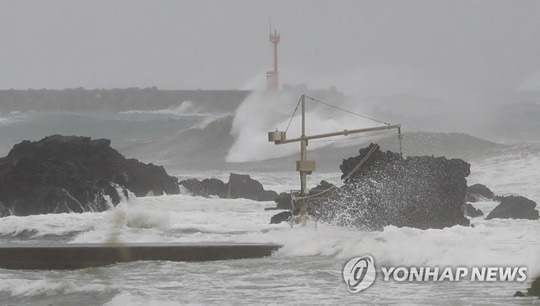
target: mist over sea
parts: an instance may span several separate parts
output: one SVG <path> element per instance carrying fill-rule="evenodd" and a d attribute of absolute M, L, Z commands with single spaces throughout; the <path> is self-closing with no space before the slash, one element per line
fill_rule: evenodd
<path fill-rule="evenodd" d="M 195 263 L 177 262 L 137 262 L 73 271 L 0 270 L 0 304 L 170 305 L 193 304 L 342 304 L 398 303 L 403 304 L 529 304 L 537 300 L 511 298 L 515 291 L 527 289 L 533 277 L 540 275 L 540 221 L 472 218 L 473 227 L 455 227 L 439 230 L 387 227 L 381 232 L 366 232 L 323 224 L 291 229 L 288 223 L 269 225 L 270 218 L 277 211 L 265 211 L 273 202 L 193 197 L 186 194 L 137 198 L 132 195 L 110 211 L 96 213 L 39 215 L 24 217 L 11 216 L 0 219 L 0 243 L 64 242 L 69 243 L 106 242 L 112 237 L 124 242 L 270 242 L 284 247 L 269 258 Z M 0 155 L 5 156 L 13 145 L 23 140 L 37 140 L 52 134 L 73 135 L 112 139 L 111 146 L 127 157 L 164 166 L 170 174 L 182 179 L 215 177 L 226 181 L 230 172 L 250 174 L 267 188 L 280 192 L 298 188 L 298 173 L 293 171 L 300 145 L 275 146 L 267 141 L 267 132 L 286 127 L 299 97 L 299 91 L 292 90 L 279 93 L 252 92 L 242 101 L 227 103 L 181 100 L 165 105 L 103 110 L 45 110 L 13 109 L 0 114 Z M 533 99 L 507 102 L 488 108 L 454 108 L 444 105 L 426 109 L 426 102 L 410 103 L 405 107 L 397 103 L 399 97 L 387 97 L 363 104 L 352 98 L 332 91 L 318 92 L 322 100 L 392 123 L 402 123 L 404 132 L 403 147 L 404 155 L 430 155 L 464 159 L 472 165 L 468 184 L 483 183 L 499 195 L 519 194 L 540 203 L 540 140 L 538 136 L 540 105 Z M 404 283 L 376 281 L 372 287 L 358 294 L 348 293 L 341 274 L 344 264 L 351 258 L 367 254 L 374 258 L 376 265 L 397 266 L 527 266 L 529 279 L 524 282 L 448 282 Z M 373 142 L 380 143 L 383 149 L 397 151 L 397 137 L 393 131 L 310 143 L 307 156 L 316 160 L 319 170 L 308 178 L 308 188 L 313 187 L 323 179 L 339 185 L 341 159 L 356 155 L 359 149 Z M 308 133 L 318 133 L 373 126 L 377 124 L 343 114 L 316 104 L 308 104 Z M 473 204 L 487 215 L 499 202 L 488 201 Z M 300 125 L 297 116 L 289 128 L 288 137 L 299 135 Z"/>

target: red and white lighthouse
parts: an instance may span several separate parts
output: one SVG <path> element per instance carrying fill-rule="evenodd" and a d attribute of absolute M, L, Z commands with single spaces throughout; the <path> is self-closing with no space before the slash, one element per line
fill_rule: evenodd
<path fill-rule="evenodd" d="M 279 88 L 278 75 L 278 44 L 280 40 L 280 35 L 279 35 L 276 30 L 272 35 L 271 31 L 269 37 L 270 38 L 270 42 L 273 43 L 274 49 L 274 67 L 273 71 L 267 71 L 266 75 L 267 77 L 267 89 L 272 90 L 276 90 Z"/>

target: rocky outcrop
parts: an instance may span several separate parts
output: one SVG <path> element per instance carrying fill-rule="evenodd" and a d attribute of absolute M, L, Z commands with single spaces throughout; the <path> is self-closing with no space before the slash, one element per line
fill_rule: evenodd
<path fill-rule="evenodd" d="M 256 180 L 251 179 L 249 175 L 235 174 L 231 173 L 229 178 L 228 187 L 228 198 L 236 199 L 237 198 L 243 198 L 255 200 L 260 201 L 274 201 L 277 196 L 277 192 L 269 190 L 264 190 L 263 185 Z"/>
<path fill-rule="evenodd" d="M 281 212 L 271 217 L 270 224 L 278 224 L 282 222 L 288 222 L 292 215 L 293 214 L 289 211 L 283 211 L 285 212 Z"/>
<path fill-rule="evenodd" d="M 311 196 L 319 195 L 327 198 L 331 198 L 336 196 L 336 190 L 334 190 L 334 185 L 323 180 L 317 186 L 308 191 L 308 195 Z M 293 210 L 291 194 L 283 192 L 278 195 L 275 199 L 276 205 L 277 203 L 276 209 Z M 295 208 L 298 209 L 298 207 Z"/>
<path fill-rule="evenodd" d="M 285 193 L 281 193 L 276 197 L 275 201 L 277 205 L 276 208 L 278 209 L 291 210 L 293 209 L 292 204 L 292 198 L 290 193 L 287 193 L 283 192 Z"/>
<path fill-rule="evenodd" d="M 537 277 L 532 283 L 530 288 L 528 288 L 527 293 L 528 296 L 536 296 L 540 297 L 540 277 Z"/>
<path fill-rule="evenodd" d="M 532 283 L 530 288 L 528 288 L 526 293 L 523 293 L 522 291 L 518 291 L 512 296 L 517 297 L 525 297 L 527 296 L 540 297 L 540 276 L 538 277 L 536 277 Z"/>
<path fill-rule="evenodd" d="M 409 157 L 403 160 L 398 153 L 383 152 L 373 144 L 366 148 L 361 149 L 358 156 L 344 160 L 340 168 L 345 179 L 343 187 L 335 188 L 322 200 L 310 201 L 309 213 L 319 220 L 342 226 L 353 227 L 371 230 L 375 229 L 380 230 L 385 226 L 392 225 L 400 227 L 433 228 L 442 228 L 457 225 L 470 225 L 469 221 L 464 215 L 464 209 L 467 186 L 466 178 L 470 173 L 470 165 L 462 160 L 439 157 Z M 353 170 L 368 153 L 371 149 L 372 153 L 357 171 L 351 174 Z"/>
<path fill-rule="evenodd" d="M 468 203 L 465 206 L 465 215 L 473 218 L 476 217 L 483 216 L 484 214 L 482 211 L 482 210 L 476 208 L 472 205 Z"/>
<path fill-rule="evenodd" d="M 24 141 L 14 146 L 7 156 L 0 159 L 0 216 L 93 211 L 103 211 L 119 203 L 120 199 L 131 191 L 137 196 L 169 194 L 179 193 L 177 179 L 168 175 L 163 167 L 142 163 L 134 159 L 127 159 L 111 147 L 109 140 L 103 139 L 92 140 L 88 137 L 65 136 L 53 135 L 36 142 Z"/>
<path fill-rule="evenodd" d="M 467 202 L 476 202 L 490 200 L 494 199 L 495 195 L 494 194 L 489 188 L 484 185 L 480 184 L 476 184 L 472 185 L 467 188 L 467 193 L 466 198 Z"/>
<path fill-rule="evenodd" d="M 539 212 L 535 208 L 537 204 L 533 201 L 521 196 L 496 196 L 487 186 L 480 184 L 475 184 L 467 188 L 467 202 L 492 201 L 500 201 L 501 203 L 490 212 L 486 218 L 488 220 L 496 218 L 527 219 L 535 220 L 539 219 Z M 475 208 L 470 204 L 466 204 L 466 215 L 473 217 L 483 216 L 483 213 L 481 210 Z"/>
<path fill-rule="evenodd" d="M 490 212 L 486 218 L 488 220 L 496 218 L 516 219 L 520 219 L 539 220 L 539 212 L 535 208 L 537 203 L 531 200 L 521 196 L 508 196 L 506 197 L 497 197 L 497 200 L 499 200 L 502 202 L 497 206 Z"/>
<path fill-rule="evenodd" d="M 219 179 L 211 178 L 209 179 L 204 179 L 201 181 L 197 179 L 187 179 L 179 182 L 179 185 L 184 187 L 191 195 L 198 196 L 208 197 L 213 196 L 217 196 L 221 198 L 227 198 L 228 189 L 228 185 Z"/>
<path fill-rule="evenodd" d="M 320 180 L 322 181 L 315 187 L 309 190 L 308 195 L 308 196 L 317 197 L 326 197 L 333 198 L 340 195 L 337 192 L 336 186 L 324 180 Z"/>
<path fill-rule="evenodd" d="M 262 184 L 248 175 L 230 173 L 228 184 L 218 179 L 213 178 L 200 181 L 196 179 L 190 179 L 181 181 L 179 184 L 186 188 L 192 195 L 197 196 L 209 197 L 210 196 L 217 196 L 221 198 L 228 198 L 232 199 L 243 198 L 259 201 L 273 201 L 278 196 L 276 192 L 271 190 L 265 190 Z"/>

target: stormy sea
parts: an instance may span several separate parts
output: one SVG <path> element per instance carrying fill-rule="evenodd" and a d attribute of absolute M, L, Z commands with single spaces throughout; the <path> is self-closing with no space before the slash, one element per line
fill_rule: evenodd
<path fill-rule="evenodd" d="M 258 202 L 246 199 L 227 199 L 199 197 L 184 194 L 123 198 L 116 207 L 109 211 L 0 217 L 0 243 L 103 243 L 113 238 L 121 242 L 241 242 L 274 243 L 284 246 L 267 258 L 204 262 L 143 261 L 77 270 L 18 270 L 0 269 L 0 305 L 74 305 L 287 304 L 392 304 L 413 305 L 428 304 L 479 305 L 539 303 L 538 299 L 511 297 L 517 291 L 526 289 L 540 272 L 540 222 L 536 220 L 506 219 L 483 219 L 499 202 L 491 199 L 474 203 L 485 215 L 471 219 L 471 227 L 458 226 L 425 230 L 387 226 L 381 231 L 368 231 L 310 222 L 304 228 L 286 223 L 270 224 L 270 218 L 280 211 L 264 209 L 275 207 L 275 202 Z M 255 92 L 242 100 L 223 106 L 217 101 L 178 101 L 172 105 L 90 110 L 67 109 L 35 110 L 13 108 L 0 114 L 0 156 L 5 156 L 14 145 L 24 140 L 37 140 L 53 134 L 77 135 L 111 139 L 111 146 L 127 157 L 164 166 L 168 173 L 181 180 L 191 178 L 217 178 L 226 181 L 230 172 L 246 174 L 261 182 L 266 189 L 283 192 L 299 188 L 299 175 L 294 169 L 300 145 L 292 144 L 277 146 L 267 141 L 267 132 L 286 128 L 299 97 L 296 93 L 267 95 Z M 500 115 L 489 114 L 494 121 L 506 119 L 507 129 L 486 120 L 487 114 L 475 111 L 459 116 L 445 111 L 446 117 L 436 118 L 438 111 L 427 109 L 421 105 L 407 109 L 361 106 L 337 99 L 336 103 L 403 126 L 403 154 L 408 155 L 429 155 L 463 159 L 471 164 L 471 174 L 467 178 L 468 185 L 479 183 L 486 185 L 497 195 L 522 195 L 540 204 L 540 140 L 537 133 L 540 104 L 533 102 L 500 107 Z M 350 293 L 343 279 L 343 267 L 350 258 L 371 255 L 379 272 L 381 266 L 426 267 L 527 267 L 527 280 L 520 282 L 438 281 L 418 282 L 384 281 L 380 272 L 371 287 L 359 293 Z M 394 130 L 309 143 L 308 155 L 317 162 L 317 171 L 308 177 L 308 188 L 315 187 L 322 179 L 340 186 L 340 165 L 343 159 L 358 154 L 358 150 L 373 142 L 379 143 L 384 150 L 398 151 L 397 140 Z M 347 116 L 318 104 L 309 104 L 307 128 L 310 133 L 318 133 L 369 126 L 370 122 Z M 288 136 L 298 135 L 300 124 L 297 116 L 291 120 Z"/>

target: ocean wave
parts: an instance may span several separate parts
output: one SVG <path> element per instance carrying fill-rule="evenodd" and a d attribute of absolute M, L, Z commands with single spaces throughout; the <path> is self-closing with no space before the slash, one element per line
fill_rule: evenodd
<path fill-rule="evenodd" d="M 92 213 L 88 212 L 79 214 L 75 213 L 36 215 L 22 217 L 18 216 L 11 216 L 0 218 L 0 236 L 6 238 L 10 238 L 23 241 L 27 239 L 42 238 L 46 236 L 55 237 L 69 236 L 81 232 L 87 231 L 93 228 L 95 220 L 98 218 L 100 213 Z"/>
<path fill-rule="evenodd" d="M 202 117 L 212 115 L 209 113 L 201 113 L 198 109 L 193 102 L 188 100 L 181 103 L 180 105 L 163 109 L 155 110 L 131 110 L 120 112 L 122 114 L 139 114 L 160 115 L 185 116 L 193 116 Z"/>
<path fill-rule="evenodd" d="M 136 201 L 136 197 L 133 193 L 129 192 L 127 197 L 125 197 L 123 191 L 118 187 L 116 188 L 120 197 L 120 203 L 109 211 L 103 212 L 66 213 L 58 214 L 47 214 L 24 216 L 9 216 L 0 218 L 0 237 L 12 241 L 21 242 L 30 241 L 38 239 L 48 241 L 57 241 L 68 240 L 82 233 L 94 230 L 99 223 L 99 221 L 112 212 L 121 215 L 126 209 L 125 207 Z M 131 222 L 136 226 L 144 226 L 144 222 L 139 221 L 136 217 Z M 109 198 L 109 206 L 114 207 L 111 203 Z"/>
<path fill-rule="evenodd" d="M 294 92 L 267 93 L 259 91 L 255 91 L 246 98 L 237 110 L 234 117 L 231 133 L 235 136 L 235 140 L 226 157 L 226 162 L 241 162 L 258 161 L 287 156 L 299 151 L 299 147 L 292 144 L 269 150 L 267 133 L 276 129 L 282 131 L 288 128 L 288 138 L 300 137 L 301 131 L 300 109 L 289 125 L 289 121 L 299 99 L 300 95 Z M 335 110 L 307 100 L 306 123 L 308 134 L 318 134 L 373 126 L 377 124 L 349 114 L 336 113 Z M 334 138 L 323 142 L 314 141 L 309 143 L 310 149 L 323 148 L 340 139 Z M 346 105 L 357 112 L 358 105 L 337 95 L 330 100 L 339 100 L 339 105 Z"/>
<path fill-rule="evenodd" d="M 382 232 L 363 232 L 319 224 L 316 228 L 285 228 L 265 233 L 252 233 L 244 235 L 239 241 L 252 241 L 278 243 L 284 246 L 273 256 L 294 257 L 321 256 L 346 259 L 367 254 L 373 256 L 380 265 L 403 266 L 429 266 L 436 267 L 453 266 L 527 266 L 531 277 L 540 273 L 540 244 L 534 233 L 540 230 L 539 221 L 519 220 L 497 220 L 491 222 L 477 221 L 474 227 L 455 226 L 451 228 L 423 230 L 411 228 L 386 227 Z"/>
<path fill-rule="evenodd" d="M 158 210 L 150 209 L 141 206 L 138 199 L 132 194 L 127 201 L 123 201 L 111 210 L 102 213 L 93 221 L 93 226 L 86 231 L 80 233 L 71 239 L 69 243 L 86 243 L 90 242 L 97 243 L 107 243 L 116 242 L 114 243 L 148 241 L 154 239 L 162 231 L 170 227 L 170 218 L 169 214 Z"/>
<path fill-rule="evenodd" d="M 19 116 L 1 117 L 0 118 L 0 126 L 7 126 L 16 123 L 24 121 L 28 117 L 25 115 L 19 115 Z"/>
<path fill-rule="evenodd" d="M 42 296 L 51 296 L 60 294 L 64 295 L 67 294 L 78 293 L 97 292 L 101 294 L 112 290 L 107 286 L 99 284 L 92 284 L 86 283 L 83 285 L 79 284 L 74 280 L 62 278 L 49 277 L 45 279 L 26 279 L 10 278 L 8 283 L 7 281 L 0 282 L 0 292 L 4 292 L 7 293 L 13 297 L 27 297 L 44 295 Z"/>
<path fill-rule="evenodd" d="M 239 242 L 276 243 L 284 246 L 272 256 L 292 258 L 315 256 L 331 257 L 342 260 L 365 254 L 371 255 L 382 265 L 422 266 L 514 266 L 523 265 L 529 267 L 530 276 L 540 272 L 540 241 L 536 238 L 540 225 L 539 221 L 502 219 L 486 220 L 479 218 L 472 219 L 473 227 L 454 226 L 450 228 L 421 230 L 414 228 L 398 228 L 390 225 L 379 232 L 367 232 L 320 223 L 316 227 L 312 221 L 305 229 L 297 226 L 291 229 L 288 223 L 269 224 L 269 219 L 277 211 L 264 211 L 265 207 L 273 206 L 272 202 L 262 203 L 241 199 L 230 200 L 201 198 L 182 195 L 139 198 L 138 208 L 132 214 L 127 207 L 110 211 L 94 220 L 94 228 L 78 235 L 70 242 L 108 242 L 112 237 L 122 242 Z M 492 201 L 475 204 L 486 214 L 499 203 Z"/>
<path fill-rule="evenodd" d="M 538 182 L 540 182 L 540 146 L 531 144 L 526 145 L 513 146 L 489 155 L 483 158 L 480 158 L 471 163 L 471 174 L 468 180 L 470 184 L 481 183 L 487 186 L 499 195 L 522 195 L 540 203 L 540 188 L 538 188 Z"/>
<path fill-rule="evenodd" d="M 117 306 L 115 305 L 122 306 L 129 305 L 136 306 L 140 305 L 141 306 L 155 305 L 164 306 L 170 306 L 185 305 L 185 303 L 178 302 L 164 299 L 160 299 L 155 297 L 150 297 L 141 293 L 132 293 L 125 291 L 120 293 L 114 297 L 108 302 L 103 305 L 106 306 Z"/>

